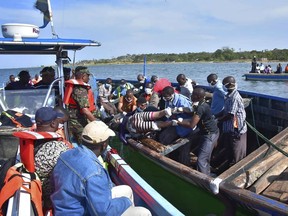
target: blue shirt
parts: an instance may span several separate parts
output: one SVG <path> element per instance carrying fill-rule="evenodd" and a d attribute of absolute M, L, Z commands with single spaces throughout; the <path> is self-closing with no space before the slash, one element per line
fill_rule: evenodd
<path fill-rule="evenodd" d="M 223 109 L 224 107 L 224 100 L 226 92 L 223 89 L 223 83 L 222 85 L 221 81 L 217 81 L 217 82 L 213 87 L 213 94 L 211 106 L 211 111 L 213 115 L 219 114 Z"/>
<path fill-rule="evenodd" d="M 84 146 L 80 145 L 80 146 L 69 150 L 61 154 L 53 171 L 53 179 L 55 186 L 55 190 L 51 197 L 51 198 L 55 212 L 55 216 L 62 215 L 68 216 L 91 215 L 121 215 L 126 209 L 132 205 L 131 201 L 126 197 L 112 198 L 111 190 L 112 188 L 112 182 L 107 171 L 103 167 L 94 153 Z"/>
<path fill-rule="evenodd" d="M 174 93 L 174 99 L 173 97 L 172 101 L 166 101 L 165 104 L 165 108 L 168 107 L 174 108 L 177 107 L 188 107 L 191 111 L 192 109 L 192 103 L 188 98 L 181 94 Z M 192 129 L 190 128 L 180 126 L 176 126 L 176 130 L 177 134 L 181 137 L 183 137 L 187 136 L 191 131 L 192 133 Z M 191 118 L 191 116 L 187 114 L 183 113 L 184 114 L 179 114 L 178 113 L 177 118 L 181 118 L 180 117 L 184 119 Z"/>

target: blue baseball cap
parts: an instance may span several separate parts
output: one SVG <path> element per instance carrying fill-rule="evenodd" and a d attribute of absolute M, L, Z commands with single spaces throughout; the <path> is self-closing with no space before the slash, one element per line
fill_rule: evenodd
<path fill-rule="evenodd" d="M 37 125 L 41 125 L 49 123 L 58 118 L 60 118 L 64 117 L 64 114 L 56 111 L 51 107 L 42 107 L 37 110 L 35 116 L 35 120 Z"/>

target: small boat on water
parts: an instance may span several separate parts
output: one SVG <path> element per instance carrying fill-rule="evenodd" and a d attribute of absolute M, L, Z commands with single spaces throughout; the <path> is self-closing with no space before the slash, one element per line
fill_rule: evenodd
<path fill-rule="evenodd" d="M 283 73 L 279 74 L 275 73 L 268 74 L 260 73 L 247 73 L 242 76 L 246 79 L 244 80 L 259 81 L 288 81 L 288 73 Z"/>
<path fill-rule="evenodd" d="M 123 141 L 146 158 L 159 166 L 189 183 L 205 190 L 215 195 L 223 202 L 231 206 L 243 207 L 249 211 L 254 215 L 262 214 L 267 215 L 287 215 L 288 209 L 287 195 L 288 191 L 287 172 L 288 171 L 287 164 L 288 145 L 287 140 L 288 114 L 288 99 L 244 91 L 239 91 L 243 98 L 249 98 L 250 103 L 246 108 L 247 117 L 246 120 L 249 126 L 247 142 L 248 153 L 246 158 L 229 168 L 228 159 L 224 156 L 228 154 L 219 144 L 214 150 L 211 160 L 211 171 L 217 175 L 212 177 L 199 172 L 195 169 L 195 164 L 197 152 L 197 139 L 193 140 L 182 138 L 167 146 L 160 143 L 153 138 L 134 138 L 127 136 Z M 192 147 L 190 151 L 192 163 L 188 166 L 170 158 L 168 155 L 189 142 L 192 142 Z M 211 91 L 211 88 L 203 86 L 207 91 Z M 181 197 L 182 190 L 177 196 Z"/>
<path fill-rule="evenodd" d="M 0 38 L 0 54 L 7 55 L 15 54 L 36 55 L 54 55 L 56 58 L 56 65 L 57 79 L 51 84 L 49 89 L 10 90 L 0 89 L 0 112 L 17 108 L 17 110 L 30 117 L 33 123 L 36 110 L 44 106 L 55 106 L 56 99 L 64 95 L 64 88 L 63 67 L 68 58 L 67 52 L 80 50 L 86 47 L 96 47 L 101 45 L 99 42 L 91 40 L 73 39 L 64 39 L 60 38 L 50 39 L 26 38 L 18 37 L 16 41 L 15 38 Z M 108 153 L 107 161 L 109 165 L 109 170 L 111 178 L 116 185 L 127 184 L 132 188 L 135 198 L 135 205 L 146 207 L 151 211 L 153 215 L 184 215 L 171 204 L 138 175 L 115 151 L 111 150 Z M 5 127 L 0 125 L 0 168 L 8 159 L 17 155 L 18 161 L 21 160 L 21 149 L 19 150 L 19 139 L 13 135 L 15 132 L 31 130 L 31 128 Z M 31 210 L 31 197 L 27 198 L 25 194 L 18 190 L 13 197 L 9 199 L 9 215 L 13 215 L 18 212 L 18 215 L 35 215 Z M 52 85 L 59 82 L 57 91 Z"/>

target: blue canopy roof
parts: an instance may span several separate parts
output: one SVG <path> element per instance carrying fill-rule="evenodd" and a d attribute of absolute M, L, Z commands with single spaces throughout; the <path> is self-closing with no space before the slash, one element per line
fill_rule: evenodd
<path fill-rule="evenodd" d="M 24 38 L 23 37 L 21 41 L 16 41 L 15 42 L 13 38 L 0 38 L 0 54 L 56 54 L 60 51 L 65 50 L 80 50 L 85 47 L 88 46 L 102 46 L 99 42 L 91 40 L 81 39 L 64 39 L 60 38 L 54 39 L 40 39 L 28 38 Z"/>

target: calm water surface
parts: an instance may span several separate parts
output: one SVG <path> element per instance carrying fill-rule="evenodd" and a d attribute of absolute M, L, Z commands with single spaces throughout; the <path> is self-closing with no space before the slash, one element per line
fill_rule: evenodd
<path fill-rule="evenodd" d="M 172 82 L 176 82 L 176 77 L 179 73 L 183 73 L 188 77 L 194 80 L 201 85 L 207 85 L 206 77 L 211 73 L 216 73 L 221 80 L 226 76 L 231 75 L 235 77 L 238 84 L 238 89 L 282 97 L 288 97 L 288 82 L 262 81 L 247 81 L 241 76 L 252 68 L 250 63 L 167 63 L 163 64 L 146 64 L 146 76 L 150 77 L 155 74 L 159 77 L 166 77 Z M 136 78 L 139 73 L 143 73 L 143 64 L 124 64 L 120 65 L 103 65 L 89 66 L 90 71 L 99 79 L 105 79 L 110 76 L 113 79 L 119 79 L 124 78 L 128 80 L 136 80 Z M 17 75 L 21 69 L 0 69 L 0 84 L 7 81 L 10 74 Z M 31 76 L 34 76 L 35 74 L 40 72 L 41 68 L 29 68 Z M 278 63 L 269 63 L 275 71 Z M 287 64 L 283 62 L 283 66 Z"/>

